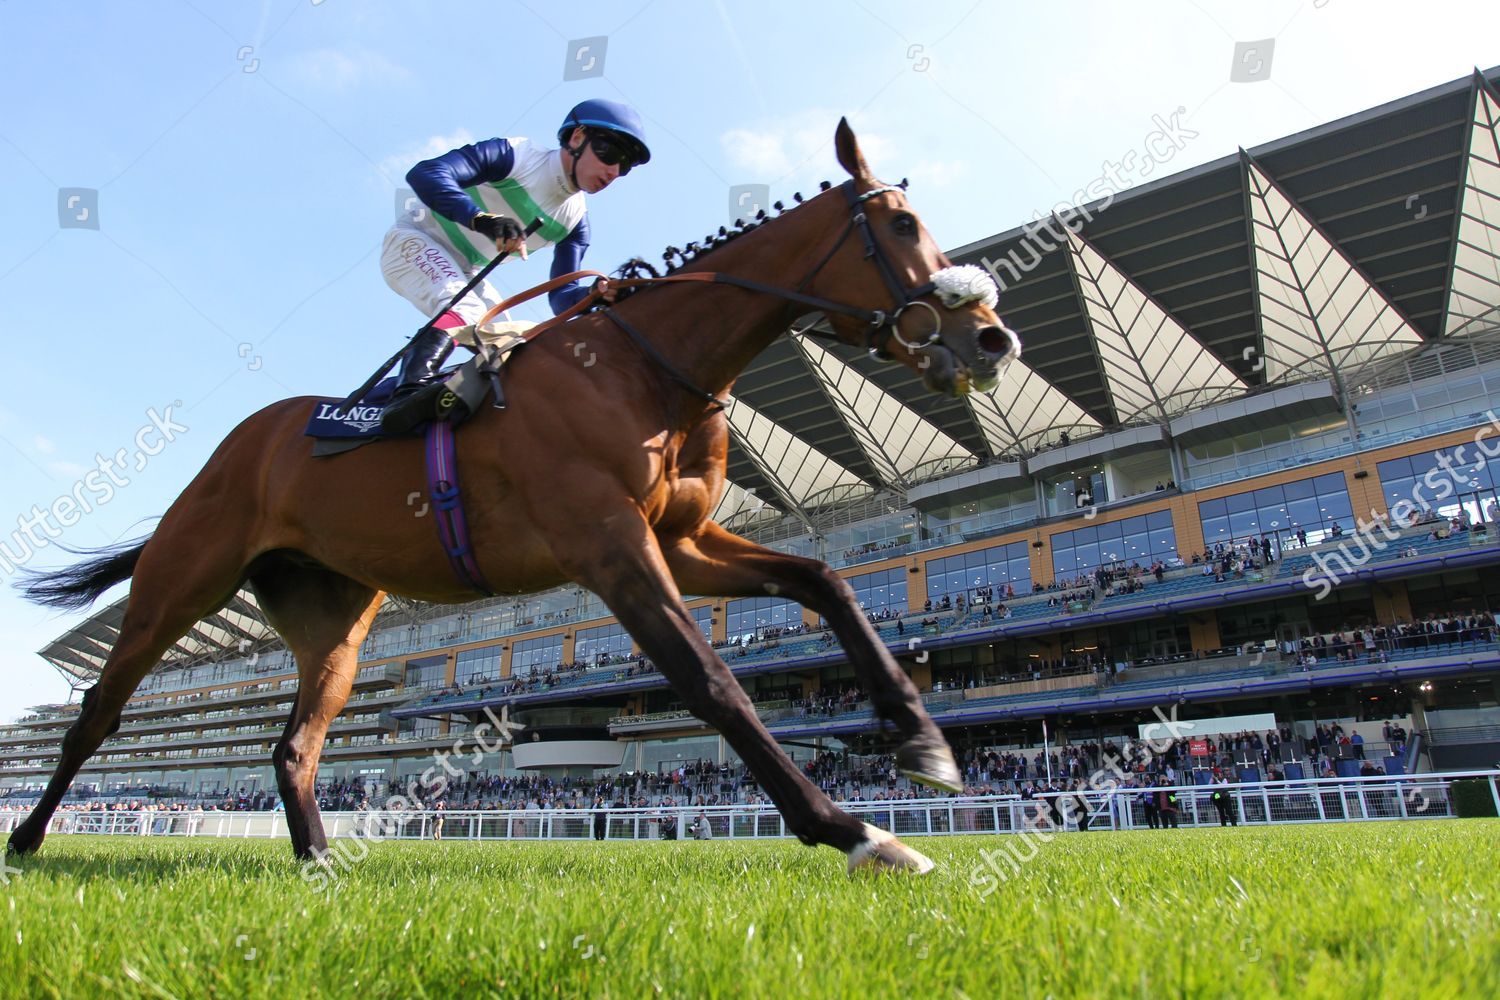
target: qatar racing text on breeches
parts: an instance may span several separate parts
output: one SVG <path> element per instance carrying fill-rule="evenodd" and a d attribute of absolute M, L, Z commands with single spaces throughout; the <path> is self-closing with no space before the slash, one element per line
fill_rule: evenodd
<path fill-rule="evenodd" d="M 381 266 L 386 283 L 427 317 L 435 316 L 472 277 L 448 249 L 425 232 L 401 220 L 386 233 L 382 249 Z M 450 309 L 470 326 L 479 322 L 487 311 L 504 299 L 489 282 L 479 284 Z M 520 341 L 523 332 L 536 324 L 531 322 L 511 320 L 506 313 L 503 319 L 491 322 L 481 334 L 485 341 L 507 349 Z M 472 344 L 473 337 L 460 337 Z"/>

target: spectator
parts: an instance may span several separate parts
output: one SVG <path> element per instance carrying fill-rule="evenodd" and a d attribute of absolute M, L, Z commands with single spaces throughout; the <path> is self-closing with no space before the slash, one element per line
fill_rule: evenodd
<path fill-rule="evenodd" d="M 1221 826 L 1233 825 L 1237 827 L 1238 823 L 1237 812 L 1232 793 L 1229 789 L 1227 777 L 1221 772 L 1213 788 L 1211 799 L 1217 811 Z"/>

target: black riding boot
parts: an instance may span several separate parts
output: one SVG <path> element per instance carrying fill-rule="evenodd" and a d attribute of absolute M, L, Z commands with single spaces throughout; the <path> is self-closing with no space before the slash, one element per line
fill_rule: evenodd
<path fill-rule="evenodd" d="M 404 434 L 434 416 L 432 402 L 442 387 L 438 377 L 443 364 L 454 348 L 453 340 L 447 331 L 428 327 L 413 337 L 401 361 L 400 380 L 391 402 L 386 406 L 381 419 L 381 432 L 388 435 Z"/>

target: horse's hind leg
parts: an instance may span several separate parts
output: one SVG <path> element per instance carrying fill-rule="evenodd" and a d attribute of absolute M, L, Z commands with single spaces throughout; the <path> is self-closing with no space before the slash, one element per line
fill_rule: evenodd
<path fill-rule="evenodd" d="M 276 777 L 295 854 L 299 858 L 313 858 L 328 848 L 315 797 L 316 774 L 328 727 L 346 704 L 357 668 L 358 651 L 383 600 L 383 594 L 326 569 L 279 560 L 255 571 L 250 582 L 264 614 L 285 640 L 296 661 L 299 675 L 298 694 L 288 724 L 273 754 Z"/>
<path fill-rule="evenodd" d="M 899 768 L 915 781 L 956 793 L 963 791 L 962 777 L 942 732 L 930 718 L 913 683 L 893 658 L 857 602 L 849 585 L 826 565 L 815 560 L 777 552 L 735 536 L 710 520 L 693 536 L 663 550 L 678 586 L 683 592 L 729 596 L 780 594 L 818 613 L 828 622 L 867 689 L 877 716 L 894 724 L 903 739 L 896 756 Z"/>
<path fill-rule="evenodd" d="M 62 740 L 60 761 L 35 809 L 11 834 L 6 851 L 25 855 L 37 849 L 44 838 L 49 820 L 78 772 L 108 736 L 119 728 L 121 711 L 143 677 L 158 663 L 163 653 L 201 619 L 232 598 L 244 570 L 238 554 L 229 550 L 229 544 L 206 541 L 214 534 L 195 535 L 205 527 L 191 524 L 186 531 L 170 529 L 166 520 L 142 552 L 135 569 L 128 602 L 118 636 L 97 684 L 84 694 L 79 715 Z"/>
<path fill-rule="evenodd" d="M 611 517 L 607 510 L 594 509 L 592 526 L 580 518 L 552 542 L 558 563 L 571 577 L 600 596 L 660 670 L 693 714 L 718 730 L 735 749 L 781 811 L 789 829 L 808 845 L 827 844 L 847 853 L 850 869 L 872 867 L 927 872 L 933 863 L 883 831 L 868 826 L 839 808 L 796 767 L 766 730 L 743 688 L 709 645 L 682 602 L 657 543 L 639 513 L 630 509 Z"/>

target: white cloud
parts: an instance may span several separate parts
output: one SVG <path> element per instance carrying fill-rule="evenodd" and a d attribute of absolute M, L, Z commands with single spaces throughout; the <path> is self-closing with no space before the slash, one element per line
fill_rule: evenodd
<path fill-rule="evenodd" d="M 70 480 L 81 479 L 89 470 L 85 467 L 69 461 L 54 461 L 46 463 L 49 471 Z"/>
<path fill-rule="evenodd" d="M 50 439 L 43 435 L 37 435 L 34 439 L 34 447 L 39 453 L 46 454 L 52 454 L 56 449 L 55 443 Z"/>
<path fill-rule="evenodd" d="M 970 174 L 970 166 L 967 162 L 959 160 L 923 160 L 912 166 L 906 175 L 916 187 L 927 186 L 945 188 L 967 179 Z"/>
<path fill-rule="evenodd" d="M 458 147 L 475 142 L 475 137 L 466 129 L 461 128 L 449 134 L 435 134 L 382 159 L 380 163 L 380 169 L 387 177 L 400 180 L 417 162 L 435 157 Z"/>
<path fill-rule="evenodd" d="M 410 71 L 392 62 L 379 52 L 359 46 L 338 49 L 322 48 L 299 53 L 292 57 L 287 67 L 287 72 L 291 81 L 299 86 L 341 92 L 371 83 L 402 83 L 412 78 Z"/>
<path fill-rule="evenodd" d="M 842 175 L 834 149 L 834 135 L 841 113 L 824 109 L 812 109 L 762 125 L 730 129 L 720 135 L 720 143 L 731 166 L 741 174 L 744 182 L 775 183 L 783 180 L 805 183 L 821 179 L 839 180 Z M 885 136 L 875 131 L 861 131 L 855 122 L 857 140 L 868 164 L 879 174 L 883 163 L 888 170 L 895 169 L 896 157 L 895 144 Z"/>

